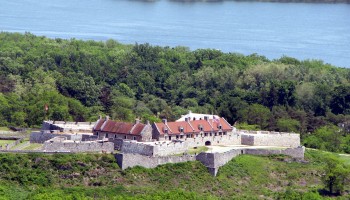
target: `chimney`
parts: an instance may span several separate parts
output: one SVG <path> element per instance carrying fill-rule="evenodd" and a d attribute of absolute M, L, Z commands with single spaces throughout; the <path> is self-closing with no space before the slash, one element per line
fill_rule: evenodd
<path fill-rule="evenodd" d="M 193 112 L 190 110 L 189 109 L 188 114 L 191 114 Z"/>
<path fill-rule="evenodd" d="M 204 120 L 207 121 L 209 120 L 209 117 L 208 116 L 204 116 Z"/>
<path fill-rule="evenodd" d="M 109 120 L 109 116 L 106 116 L 105 119 L 107 122 Z"/>
<path fill-rule="evenodd" d="M 188 122 L 189 122 L 189 118 L 185 118 L 185 121 Z"/>
<path fill-rule="evenodd" d="M 139 124 L 140 123 L 140 119 L 135 119 L 135 124 Z"/>
<path fill-rule="evenodd" d="M 146 122 L 147 125 L 150 125 L 150 121 L 148 119 Z"/>
<path fill-rule="evenodd" d="M 162 122 L 165 124 L 167 124 L 167 119 L 164 118 L 163 120 L 162 118 Z"/>

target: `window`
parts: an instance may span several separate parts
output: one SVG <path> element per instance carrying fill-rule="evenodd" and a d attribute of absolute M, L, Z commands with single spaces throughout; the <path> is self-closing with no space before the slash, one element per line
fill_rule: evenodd
<path fill-rule="evenodd" d="M 179 139 L 179 136 L 177 134 L 176 139 Z"/>
<path fill-rule="evenodd" d="M 117 135 L 114 135 L 114 138 L 117 138 Z"/>
<path fill-rule="evenodd" d="M 97 137 L 99 134 L 99 132 L 96 132 Z"/>
<path fill-rule="evenodd" d="M 184 128 L 181 126 L 180 125 L 179 130 L 180 132 L 184 132 Z"/>
<path fill-rule="evenodd" d="M 216 136 L 217 136 L 217 133 L 213 134 Z"/>
<path fill-rule="evenodd" d="M 222 125 L 219 125 L 218 128 L 221 129 L 222 129 Z"/>
<path fill-rule="evenodd" d="M 183 135 L 180 135 L 180 138 L 183 138 Z"/>
<path fill-rule="evenodd" d="M 107 132 L 105 137 L 108 138 L 108 134 Z"/>
<path fill-rule="evenodd" d="M 125 134 L 124 139 L 127 139 L 127 136 Z"/>
<path fill-rule="evenodd" d="M 205 133 L 205 136 L 208 136 L 208 133 Z"/>
<path fill-rule="evenodd" d="M 223 135 L 227 135 L 227 132 L 223 132 Z"/>
<path fill-rule="evenodd" d="M 133 140 L 137 140 L 135 135 L 134 137 L 133 135 Z"/>
<path fill-rule="evenodd" d="M 210 133 L 210 136 L 212 136 L 212 133 Z"/>

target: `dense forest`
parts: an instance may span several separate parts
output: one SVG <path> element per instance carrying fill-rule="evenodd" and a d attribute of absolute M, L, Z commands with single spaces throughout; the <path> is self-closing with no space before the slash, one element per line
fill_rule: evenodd
<path fill-rule="evenodd" d="M 253 54 L 247 56 L 235 53 L 226 53 L 212 49 L 200 49 L 192 51 L 185 47 L 163 47 L 146 44 L 125 45 L 110 39 L 104 42 L 56 39 L 36 36 L 32 34 L 7 33 L 3 32 L 0 36 L 0 126 L 38 127 L 44 119 L 75 121 L 94 121 L 101 115 L 108 115 L 115 120 L 132 121 L 137 117 L 143 120 L 158 121 L 163 117 L 173 121 L 188 111 L 221 115 L 238 128 L 301 132 L 305 144 L 312 147 L 336 151 L 350 152 L 350 138 L 346 134 L 346 125 L 350 122 L 350 69 L 335 67 L 318 60 L 306 60 L 302 61 L 286 56 L 276 60 L 270 60 L 263 56 Z M 341 131 L 337 126 L 341 123 L 345 126 Z M 49 108 L 46 113 L 44 108 L 46 104 Z"/>

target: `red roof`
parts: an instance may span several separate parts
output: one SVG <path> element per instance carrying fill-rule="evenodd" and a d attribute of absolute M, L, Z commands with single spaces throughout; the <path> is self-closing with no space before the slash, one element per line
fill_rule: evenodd
<path fill-rule="evenodd" d="M 99 131 L 111 133 L 120 134 L 125 134 L 140 135 L 143 129 L 146 125 L 145 124 L 137 123 L 138 124 L 123 122 L 118 122 L 110 120 L 100 119 L 95 126 L 93 131 Z"/>
<path fill-rule="evenodd" d="M 137 124 L 135 124 L 135 126 L 131 133 L 130 134 L 136 135 L 140 135 L 140 134 L 145 126 L 147 125 L 139 123 Z"/>
<path fill-rule="evenodd" d="M 99 131 L 101 130 L 101 127 L 105 121 L 104 119 L 99 119 L 94 128 L 94 130 Z"/>
<path fill-rule="evenodd" d="M 232 131 L 232 127 L 224 118 L 220 118 L 216 120 L 211 119 L 207 120 L 197 120 L 187 121 L 167 122 L 166 124 L 162 123 L 155 123 L 155 125 L 161 135 L 165 134 L 165 130 L 167 129 L 168 130 L 168 134 L 179 134 L 183 132 L 185 134 L 194 133 L 198 133 L 201 131 L 205 132 L 209 132 L 213 131 L 215 132 L 219 130 L 219 126 L 221 125 L 221 129 L 224 131 Z M 184 129 L 181 132 L 180 129 Z M 202 131 L 201 129 L 202 126 Z"/>

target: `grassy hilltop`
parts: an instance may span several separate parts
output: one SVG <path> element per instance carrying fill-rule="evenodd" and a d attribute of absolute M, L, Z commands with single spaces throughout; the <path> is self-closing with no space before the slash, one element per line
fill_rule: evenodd
<path fill-rule="evenodd" d="M 0 154 L 0 199 L 126 199 L 250 199 L 318 199 L 322 198 L 318 192 L 324 188 L 321 178 L 324 173 L 325 164 L 323 159 L 327 153 L 313 150 L 307 150 L 305 163 L 290 162 L 290 158 L 281 156 L 263 157 L 244 155 L 237 157 L 221 168 L 217 177 L 212 177 L 201 163 L 195 162 L 162 165 L 154 169 L 148 169 L 137 167 L 121 171 L 117 165 L 112 155 L 94 154 L 49 155 L 37 154 Z M 348 198 L 346 191 L 340 198 Z M 350 189 L 349 186 L 345 186 L 345 191 Z"/>

